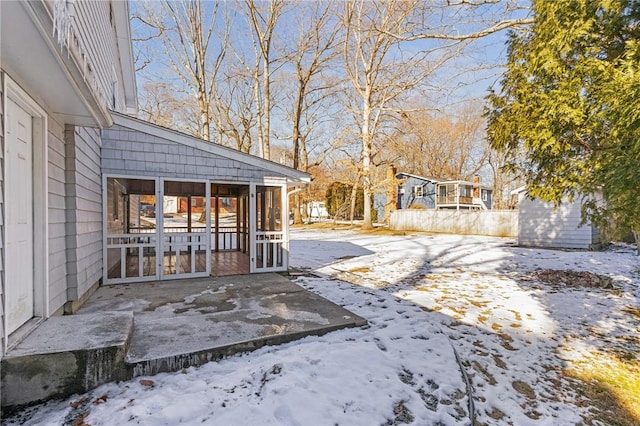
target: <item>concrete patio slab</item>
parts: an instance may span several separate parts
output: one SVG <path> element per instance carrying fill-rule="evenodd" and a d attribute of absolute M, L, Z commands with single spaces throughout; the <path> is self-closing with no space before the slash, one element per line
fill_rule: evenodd
<path fill-rule="evenodd" d="M 76 315 L 50 318 L 2 359 L 2 406 L 17 406 L 54 397 L 64 397 L 76 392 L 84 392 L 107 381 L 124 380 L 139 376 L 180 370 L 237 353 L 253 350 L 263 346 L 288 342 L 311 335 L 321 335 L 334 330 L 365 325 L 366 320 L 327 300 L 302 288 L 280 274 L 261 274 L 117 285 L 100 287 L 89 299 Z"/>
<path fill-rule="evenodd" d="M 365 320 L 337 305 L 300 287 L 279 274 L 261 274 L 195 279 L 156 283 L 101 287 L 78 313 L 121 310 L 134 311 L 135 325 L 126 362 L 132 366 L 134 376 L 155 374 L 159 372 L 174 371 L 266 345 L 283 343 L 311 335 L 319 335 L 338 329 L 366 324 Z"/>
<path fill-rule="evenodd" d="M 103 312 L 84 315 L 51 317 L 38 326 L 33 332 L 15 347 L 10 350 L 2 360 L 1 376 L 2 384 L 2 407 L 18 406 L 55 397 L 62 397 L 79 392 L 83 392 L 104 383 L 126 379 L 129 375 L 125 360 L 128 343 L 133 331 L 133 312 Z"/>

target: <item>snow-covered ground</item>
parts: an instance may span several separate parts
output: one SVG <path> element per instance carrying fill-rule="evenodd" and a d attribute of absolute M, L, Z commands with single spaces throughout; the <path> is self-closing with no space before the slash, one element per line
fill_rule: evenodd
<path fill-rule="evenodd" d="M 418 234 L 404 236 L 370 235 L 349 231 L 295 229 L 291 246 L 292 266 L 308 272 L 296 282 L 369 320 L 369 327 L 337 331 L 321 337 L 311 337 L 183 371 L 103 386 L 90 393 L 27 410 L 11 422 L 33 424 L 71 424 L 81 418 L 89 425 L 143 424 L 296 425 L 379 425 L 384 424 L 447 425 L 470 424 L 469 402 L 473 403 L 477 424 L 553 425 L 576 424 L 589 409 L 561 369 L 603 347 L 638 352 L 637 340 L 625 338 L 640 333 L 639 318 L 628 313 L 640 308 L 640 261 L 630 247 L 618 246 L 602 252 L 576 252 L 513 247 L 512 240 L 486 237 Z M 611 278 L 610 289 L 543 283 L 541 270 L 589 271 Z M 473 400 L 467 398 L 468 387 L 472 390 Z"/>

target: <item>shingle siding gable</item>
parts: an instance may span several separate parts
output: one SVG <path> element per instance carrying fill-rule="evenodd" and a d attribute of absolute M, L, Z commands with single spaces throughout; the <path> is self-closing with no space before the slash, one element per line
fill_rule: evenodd
<path fill-rule="evenodd" d="M 260 181 L 266 178 L 278 178 L 282 176 L 270 170 L 261 168 L 203 150 L 181 144 L 169 139 L 147 134 L 138 130 L 128 128 L 118 124 L 102 132 L 102 170 L 104 174 L 122 175 L 167 177 L 183 179 L 205 179 L 223 181 Z"/>

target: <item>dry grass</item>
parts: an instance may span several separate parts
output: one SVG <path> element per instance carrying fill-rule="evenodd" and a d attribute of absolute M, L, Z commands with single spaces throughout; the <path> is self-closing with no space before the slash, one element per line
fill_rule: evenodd
<path fill-rule="evenodd" d="M 349 270 L 349 272 L 354 273 L 366 273 L 371 272 L 371 269 L 369 267 L 361 266 L 360 267 L 356 267 Z"/>
<path fill-rule="evenodd" d="M 405 231 L 391 230 L 387 227 L 377 227 L 368 230 L 360 229 L 361 233 L 373 235 L 382 235 L 399 236 L 403 236 L 418 232 L 409 232 Z"/>
<path fill-rule="evenodd" d="M 347 222 L 339 222 L 327 221 L 325 222 L 315 222 L 299 225 L 291 225 L 292 228 L 316 229 L 320 230 L 324 229 L 333 230 L 354 230 L 365 234 L 378 235 L 403 236 L 411 234 L 421 234 L 424 232 L 414 231 L 403 231 L 391 230 L 386 226 L 378 226 L 367 230 L 363 229 L 360 223 L 351 224 Z"/>
<path fill-rule="evenodd" d="M 346 223 L 326 222 L 313 222 L 313 223 L 298 225 L 291 225 L 291 228 L 317 229 L 342 230 L 360 229 L 360 225 L 354 225 Z"/>
<path fill-rule="evenodd" d="M 564 371 L 568 376 L 579 379 L 583 384 L 579 389 L 590 401 L 597 410 L 592 416 L 590 420 L 596 420 L 610 425 L 631 426 L 640 424 L 640 364 L 637 360 L 629 361 L 623 360 L 613 355 L 598 353 Z"/>

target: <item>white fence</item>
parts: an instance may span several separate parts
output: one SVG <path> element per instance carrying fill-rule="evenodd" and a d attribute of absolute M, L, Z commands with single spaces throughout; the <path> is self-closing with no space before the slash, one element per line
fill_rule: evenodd
<path fill-rule="evenodd" d="M 390 219 L 390 229 L 401 231 L 420 231 L 438 233 L 445 233 L 465 235 L 481 235 L 505 237 L 518 237 L 518 210 L 489 211 L 473 210 L 459 210 L 416 210 L 406 209 L 392 212 Z"/>

